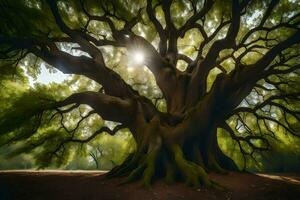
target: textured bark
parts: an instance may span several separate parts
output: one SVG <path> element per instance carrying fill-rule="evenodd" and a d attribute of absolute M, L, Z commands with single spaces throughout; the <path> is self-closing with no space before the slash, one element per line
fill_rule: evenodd
<path fill-rule="evenodd" d="M 217 142 L 217 128 L 212 121 L 215 115 L 207 114 L 209 104 L 202 103 L 199 108 L 189 112 L 190 116 L 183 120 L 175 126 L 171 126 L 164 121 L 166 119 L 159 116 L 155 116 L 149 121 L 146 120 L 141 109 L 137 114 L 136 120 L 132 122 L 130 128 L 137 143 L 137 151 L 130 155 L 122 165 L 116 167 L 108 173 L 108 177 L 124 176 L 128 176 L 128 182 L 141 179 L 146 186 L 150 186 L 153 180 L 163 177 L 169 183 L 177 181 L 183 181 L 190 186 L 197 187 L 202 184 L 208 187 L 221 188 L 218 184 L 211 181 L 208 176 L 208 172 L 226 173 L 226 170 L 238 170 L 233 161 L 225 155 L 219 148 Z M 197 118 L 206 119 L 202 121 Z"/>

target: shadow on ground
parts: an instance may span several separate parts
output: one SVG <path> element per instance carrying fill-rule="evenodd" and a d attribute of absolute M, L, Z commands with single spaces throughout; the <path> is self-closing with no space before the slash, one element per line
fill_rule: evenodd
<path fill-rule="evenodd" d="M 0 200 L 44 200 L 53 199 L 72 200 L 76 199 L 89 200 L 115 200 L 119 199 L 130 200 L 189 200 L 207 199 L 209 200 L 222 199 L 228 200 L 235 199 L 240 199 L 251 200 L 255 199 L 268 200 L 288 200 L 299 199 L 300 195 L 300 175 L 274 174 L 255 174 L 231 172 L 227 175 L 210 174 L 211 178 L 226 187 L 229 191 L 222 191 L 208 190 L 204 188 L 191 188 L 187 187 L 183 184 L 166 185 L 163 181 L 156 181 L 152 188 L 148 189 L 143 188 L 139 183 L 130 184 L 119 186 L 123 179 L 113 179 L 109 180 L 105 179 L 102 172 L 83 172 L 77 173 L 49 171 L 47 172 L 42 171 L 38 172 L 30 171 L 17 171 L 9 172 L 0 172 Z"/>

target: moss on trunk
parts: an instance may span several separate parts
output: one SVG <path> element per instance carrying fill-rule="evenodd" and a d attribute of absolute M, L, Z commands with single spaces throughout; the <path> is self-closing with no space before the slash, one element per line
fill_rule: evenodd
<path fill-rule="evenodd" d="M 213 156 L 206 166 L 202 161 L 199 165 L 199 157 L 201 157 L 201 153 L 199 150 L 193 159 L 189 156 L 189 160 L 183 150 L 182 145 L 178 144 L 167 145 L 165 142 L 159 142 L 154 146 L 149 144 L 147 150 L 138 150 L 127 159 L 122 165 L 118 166 L 108 173 L 108 177 L 123 176 L 127 176 L 127 182 L 132 182 L 140 179 L 145 186 L 149 187 L 154 180 L 158 178 L 164 178 L 166 182 L 170 184 L 179 181 L 185 182 L 189 186 L 194 187 L 198 187 L 202 185 L 209 188 L 220 188 L 217 184 L 211 181 L 208 175 L 208 172 L 212 171 L 224 173 L 225 171 Z"/>
<path fill-rule="evenodd" d="M 149 187 L 156 178 L 164 178 L 167 183 L 172 183 L 178 181 L 185 182 L 188 186 L 197 187 L 202 185 L 209 188 L 221 188 L 217 184 L 211 181 L 208 175 L 209 172 L 226 173 L 225 169 L 231 169 L 226 166 L 226 157 L 220 150 L 216 142 L 216 131 L 214 130 L 201 135 L 202 137 L 191 136 L 188 134 L 181 134 L 185 137 L 173 138 L 173 132 L 165 134 L 165 131 L 171 129 L 165 129 L 158 118 L 153 118 L 150 122 L 146 122 L 140 119 L 137 130 L 135 137 L 137 144 L 137 148 L 136 152 L 129 156 L 123 164 L 112 169 L 107 175 L 108 177 L 127 176 L 127 182 L 139 180 L 146 186 Z M 187 131 L 190 129 L 187 126 Z"/>

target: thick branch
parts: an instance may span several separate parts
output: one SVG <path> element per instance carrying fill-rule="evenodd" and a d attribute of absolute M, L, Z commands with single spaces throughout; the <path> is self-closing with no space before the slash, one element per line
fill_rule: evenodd
<path fill-rule="evenodd" d="M 132 94 L 130 86 L 127 85 L 118 74 L 113 71 L 100 63 L 96 63 L 94 60 L 89 58 L 85 56 L 76 57 L 62 51 L 61 51 L 53 44 L 49 50 L 47 47 L 42 47 L 40 51 L 38 48 L 32 48 L 31 51 L 37 56 L 41 58 L 48 63 L 54 67 L 67 74 L 74 74 L 83 75 L 94 80 L 100 84 L 105 88 L 106 93 L 111 95 L 123 97 L 128 97 Z"/>
<path fill-rule="evenodd" d="M 102 117 L 106 120 L 118 122 L 123 123 L 129 123 L 135 113 L 134 108 L 135 110 L 134 105 L 132 101 L 128 100 L 120 99 L 121 98 L 111 96 L 101 93 L 87 91 L 87 92 L 76 93 L 70 96 L 64 100 L 56 104 L 60 107 L 65 106 L 71 104 L 85 104 L 90 106 Z"/>

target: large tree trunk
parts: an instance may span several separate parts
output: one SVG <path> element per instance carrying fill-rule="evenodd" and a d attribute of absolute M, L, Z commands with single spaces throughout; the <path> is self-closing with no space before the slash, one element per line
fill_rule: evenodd
<path fill-rule="evenodd" d="M 155 178 L 164 177 L 167 182 L 182 181 L 191 186 L 196 187 L 203 185 L 207 187 L 220 187 L 208 178 L 208 172 L 226 173 L 226 170 L 237 170 L 237 167 L 233 161 L 222 152 L 218 145 L 217 138 L 217 129 L 221 122 L 224 122 L 227 110 L 220 94 L 222 94 L 219 87 L 220 84 L 215 84 L 211 92 L 203 97 L 199 103 L 188 106 L 184 105 L 172 104 L 177 109 L 167 108 L 177 114 L 181 112 L 185 113 L 184 117 L 174 120 L 167 117 L 164 118 L 160 115 L 155 115 L 147 119 L 141 106 L 137 106 L 138 110 L 136 117 L 130 128 L 137 143 L 137 150 L 121 165 L 113 169 L 107 176 L 112 177 L 126 175 L 128 176 L 128 181 L 142 179 L 144 184 L 148 186 Z M 215 83 L 218 83 L 223 80 L 218 77 Z"/>
<path fill-rule="evenodd" d="M 134 124 L 132 131 L 137 143 L 137 148 L 136 152 L 130 155 L 123 164 L 114 168 L 108 173 L 108 177 L 124 176 L 128 176 L 128 181 L 132 181 L 141 179 L 144 185 L 149 186 L 154 179 L 164 177 L 168 184 L 177 181 L 182 181 L 190 186 L 197 187 L 201 185 L 208 187 L 220 187 L 210 180 L 207 173 L 212 172 L 225 173 L 226 168 L 232 170 L 237 169 L 233 161 L 225 155 L 223 153 L 218 146 L 216 137 L 217 127 L 208 124 L 197 136 L 190 134 L 191 130 L 195 131 L 195 127 L 191 127 L 191 123 L 184 123 L 179 130 L 186 134 L 178 134 L 178 129 L 173 128 L 167 126 L 160 121 L 159 117 L 154 117 L 148 122 L 141 117 L 138 117 Z"/>

